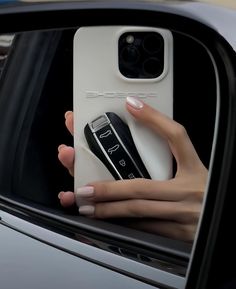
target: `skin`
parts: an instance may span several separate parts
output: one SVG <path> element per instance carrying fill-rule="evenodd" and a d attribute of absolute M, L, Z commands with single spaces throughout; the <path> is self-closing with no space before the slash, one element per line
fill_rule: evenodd
<path fill-rule="evenodd" d="M 148 232 L 188 242 L 193 241 L 201 210 L 208 174 L 208 172 L 199 158 L 195 149 L 184 127 L 180 124 L 142 102 L 142 108 L 135 108 L 126 102 L 126 108 L 131 115 L 138 121 L 150 128 L 157 134 L 162 136 L 168 143 L 177 165 L 177 170 L 175 176 L 171 179 L 163 181 L 144 179 L 139 179 L 116 181 L 105 181 L 90 183 L 88 187 L 94 193 L 86 198 L 93 204 L 93 211 L 84 213 L 87 216 L 100 219 L 122 218 L 126 225 Z M 73 177 L 74 157 L 74 149 L 63 144 L 58 147 L 58 157 L 60 161 L 69 171 Z M 62 206 L 67 207 L 72 206 L 75 202 L 75 194 L 72 192 L 60 192 L 58 196 Z M 73 112 L 70 111 L 65 114 L 65 123 L 68 130 L 73 134 Z"/>

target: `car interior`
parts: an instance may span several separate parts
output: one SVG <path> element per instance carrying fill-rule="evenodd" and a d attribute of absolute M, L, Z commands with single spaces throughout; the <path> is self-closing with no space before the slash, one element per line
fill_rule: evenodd
<path fill-rule="evenodd" d="M 67 130 L 65 126 L 64 113 L 68 110 L 73 110 L 73 36 L 78 27 L 73 28 L 24 32 L 15 34 L 0 79 L 0 109 L 1 137 L 0 188 L 2 193 L 1 198 L 5 203 L 13 203 L 18 213 L 22 212 L 36 222 L 60 231 L 64 234 L 97 247 L 179 275 L 185 276 L 191 252 L 192 244 L 174 240 L 129 228 L 125 226 L 125 221 L 115 220 L 102 221 L 90 219 L 79 215 L 78 210 L 74 207 L 67 209 L 61 207 L 57 195 L 62 190 L 73 190 L 73 178 L 59 161 L 57 148 L 61 144 L 73 145 L 73 137 Z M 174 44 L 174 119 L 184 125 L 201 159 L 208 169 L 210 165 L 216 121 L 218 76 L 215 62 L 208 49 L 200 40 L 187 33 L 173 30 Z"/>
<path fill-rule="evenodd" d="M 79 229 L 84 228 L 90 229 L 94 227 L 94 221 L 78 215 L 76 208 L 65 209 L 60 206 L 57 196 L 61 190 L 73 190 L 73 179 L 59 161 L 57 157 L 57 146 L 63 143 L 73 146 L 73 138 L 66 129 L 64 121 L 64 113 L 68 110 L 73 110 L 72 72 L 73 60 L 73 36 L 76 29 L 65 29 L 67 30 L 27 32 L 14 35 L 15 36 L 1 80 L 1 100 L 9 112 L 4 118 L 5 127 L 12 128 L 12 133 L 3 137 L 8 139 L 7 152 L 4 156 L 7 160 L 8 166 L 4 169 L 5 179 L 1 184 L 6 192 L 4 196 L 35 212 L 40 212 L 49 216 L 57 217 Z M 214 132 L 216 109 L 216 75 L 212 61 L 206 49 L 197 41 L 185 35 L 174 32 L 174 114 L 174 118 L 185 126 L 196 149 L 205 166 L 209 167 Z M 135 232 L 136 240 L 141 240 L 148 243 L 147 247 L 155 247 L 159 253 L 164 243 L 169 245 L 164 248 L 169 253 L 174 249 L 173 253 L 186 265 L 191 249 L 190 244 L 184 244 L 158 236 L 154 236 L 143 232 Z M 116 220 L 108 222 L 96 220 L 96 226 L 102 229 L 104 237 L 108 238 L 105 232 L 119 232 L 121 237 L 132 238 L 134 230 L 126 228 Z M 120 253 L 122 246 L 113 246 L 109 249 Z M 180 266 L 182 275 L 187 266 Z M 86 232 L 90 239 L 94 234 Z M 128 256 L 132 254 L 126 249 Z"/>

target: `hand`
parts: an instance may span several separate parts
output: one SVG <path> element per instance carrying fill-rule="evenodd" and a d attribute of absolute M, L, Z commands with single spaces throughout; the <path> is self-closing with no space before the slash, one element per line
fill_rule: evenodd
<path fill-rule="evenodd" d="M 121 218 L 129 220 L 126 224 L 134 227 L 138 229 L 172 238 L 190 242 L 193 241 L 201 210 L 203 197 L 207 180 L 208 172 L 199 158 L 194 148 L 184 127 L 146 104 L 135 98 L 127 98 L 126 107 L 129 113 L 138 121 L 144 124 L 167 141 L 177 164 L 177 170 L 173 179 L 163 181 L 144 179 L 123 180 L 104 182 L 103 181 L 91 183 L 84 187 L 78 189 L 77 193 L 69 192 L 60 192 L 59 197 L 62 206 L 70 206 L 74 204 L 77 196 L 86 198 L 91 202 L 92 206 L 83 206 L 79 208 L 80 214 L 100 219 Z M 73 148 L 62 144 L 59 148 L 58 158 L 61 162 L 69 171 L 73 176 L 73 170 L 74 152 Z M 73 134 L 73 112 L 67 112 L 65 116 L 67 129 Z"/>

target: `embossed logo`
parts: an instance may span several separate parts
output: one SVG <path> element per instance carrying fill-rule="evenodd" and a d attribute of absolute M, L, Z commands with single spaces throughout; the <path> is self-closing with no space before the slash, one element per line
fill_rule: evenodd
<path fill-rule="evenodd" d="M 86 91 L 85 94 L 86 98 L 97 98 L 101 97 L 108 98 L 125 98 L 129 96 L 137 97 L 142 98 L 155 97 L 159 96 L 155 93 L 149 93 L 131 92 L 108 92 L 90 91 Z"/>

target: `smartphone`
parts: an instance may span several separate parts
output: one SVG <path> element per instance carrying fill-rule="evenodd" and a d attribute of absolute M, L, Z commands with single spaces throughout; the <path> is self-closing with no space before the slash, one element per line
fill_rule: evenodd
<path fill-rule="evenodd" d="M 166 141 L 142 124 L 138 122 L 126 111 L 125 106 L 126 97 L 131 96 L 138 98 L 172 118 L 173 114 L 173 37 L 171 31 L 164 29 L 152 27 L 132 26 L 90 26 L 78 28 L 74 36 L 73 59 L 73 95 L 75 166 L 74 175 L 75 190 L 79 187 L 94 181 L 107 180 L 115 180 L 114 176 L 101 159 L 91 149 L 88 143 L 84 132 L 84 128 L 106 112 L 111 112 L 117 115 L 128 126 L 134 143 L 141 159 L 151 179 L 164 180 L 172 177 L 172 155 Z"/>

